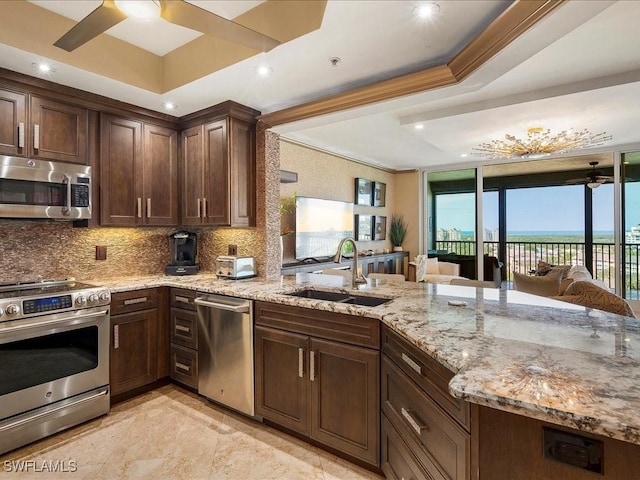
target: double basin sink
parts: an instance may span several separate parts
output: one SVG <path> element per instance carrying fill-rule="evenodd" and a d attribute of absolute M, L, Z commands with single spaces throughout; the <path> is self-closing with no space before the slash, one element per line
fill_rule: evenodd
<path fill-rule="evenodd" d="M 302 298 L 348 304 L 372 307 L 378 306 L 393 300 L 392 298 L 387 298 L 370 296 L 356 295 L 346 293 L 322 291 L 322 290 L 305 289 L 294 293 L 286 294 L 289 296 L 294 296 Z"/>

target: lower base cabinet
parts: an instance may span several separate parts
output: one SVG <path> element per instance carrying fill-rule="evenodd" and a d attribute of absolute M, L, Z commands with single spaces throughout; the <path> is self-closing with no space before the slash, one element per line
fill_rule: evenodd
<path fill-rule="evenodd" d="M 170 341 L 171 341 L 169 366 L 171 379 L 194 389 L 198 389 L 198 331 L 196 307 L 194 301 L 197 295 L 195 291 L 183 289 L 172 288 L 170 292 Z"/>
<path fill-rule="evenodd" d="M 379 328 L 377 320 L 301 308 L 256 302 L 256 412 L 264 418 L 368 464 L 379 466 Z"/>
<path fill-rule="evenodd" d="M 151 383 L 158 379 L 158 346 L 159 342 L 158 327 L 161 315 L 166 315 L 166 311 L 160 307 L 160 289 L 148 289 L 142 290 L 112 294 L 111 323 L 110 378 L 111 395 L 117 395 Z"/>

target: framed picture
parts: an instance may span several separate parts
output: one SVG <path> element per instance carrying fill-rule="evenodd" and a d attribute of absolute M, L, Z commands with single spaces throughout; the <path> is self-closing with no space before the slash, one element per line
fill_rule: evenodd
<path fill-rule="evenodd" d="M 373 216 L 367 215 L 355 214 L 355 236 L 358 241 L 371 241 L 373 238 L 372 234 L 373 224 Z"/>
<path fill-rule="evenodd" d="M 374 240 L 386 240 L 386 216 L 374 216 Z"/>
<path fill-rule="evenodd" d="M 355 178 L 355 205 L 371 205 L 372 199 L 372 181 L 366 179 L 360 178 Z"/>
<path fill-rule="evenodd" d="M 372 205 L 378 207 L 385 207 L 386 189 L 386 184 L 381 182 L 373 182 L 374 186 L 373 187 L 373 200 Z"/>

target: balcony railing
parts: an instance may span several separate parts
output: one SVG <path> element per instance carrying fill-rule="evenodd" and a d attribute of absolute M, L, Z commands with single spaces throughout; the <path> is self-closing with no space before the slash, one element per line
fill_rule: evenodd
<path fill-rule="evenodd" d="M 584 265 L 586 244 L 582 243 L 552 242 L 506 242 L 506 258 L 500 258 L 498 242 L 484 242 L 483 253 L 497 258 L 504 263 L 503 272 L 507 281 L 511 282 L 513 277 L 512 272 L 529 273 L 537 268 L 538 261 L 543 261 L 556 265 Z M 593 243 L 592 248 L 593 264 L 591 270 L 595 279 L 602 281 L 612 289 L 615 289 L 615 249 L 613 243 Z M 625 299 L 640 300 L 640 244 L 630 244 L 624 246 Z M 455 241 L 436 241 L 436 250 L 450 252 L 460 255 L 475 255 L 475 241 L 467 240 Z"/>

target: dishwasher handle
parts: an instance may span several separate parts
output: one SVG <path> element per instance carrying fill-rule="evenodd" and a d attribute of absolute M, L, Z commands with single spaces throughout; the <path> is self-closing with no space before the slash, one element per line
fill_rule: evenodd
<path fill-rule="evenodd" d="M 194 299 L 194 304 L 223 310 L 230 311 L 237 313 L 245 313 L 249 312 L 250 308 L 248 303 L 244 303 L 239 305 L 222 303 L 216 302 L 212 302 L 205 299 L 207 297 L 198 297 Z"/>

